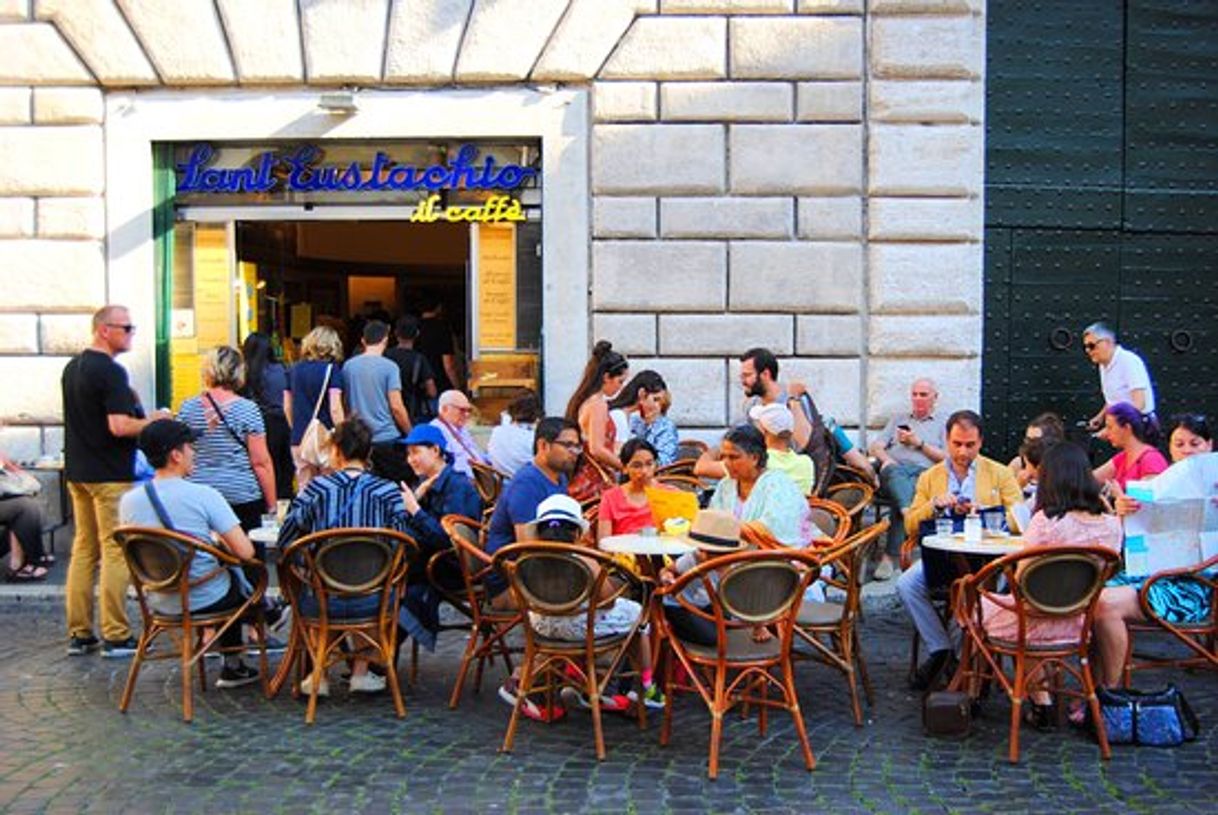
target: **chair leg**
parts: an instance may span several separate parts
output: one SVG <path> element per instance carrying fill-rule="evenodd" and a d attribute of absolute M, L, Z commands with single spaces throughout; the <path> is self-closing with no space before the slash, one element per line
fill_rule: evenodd
<path fill-rule="evenodd" d="M 393 643 L 387 643 L 386 654 L 386 669 L 387 677 L 397 718 L 404 718 L 406 713 L 397 670 L 396 661 L 393 657 L 396 650 Z M 414 664 L 412 660 L 412 673 Z"/>
<path fill-rule="evenodd" d="M 803 755 L 806 769 L 810 771 L 815 770 L 816 762 L 811 747 L 794 683 L 792 666 L 789 661 L 783 667 L 785 695 L 787 696 L 788 708 L 791 713 Z"/>
<path fill-rule="evenodd" d="M 708 777 L 713 780 L 717 779 L 719 760 L 720 745 L 722 733 L 723 717 L 726 708 L 725 699 L 726 693 L 725 689 L 726 677 L 721 665 L 716 670 L 714 689 L 711 710 L 712 720 L 709 750 Z"/>
<path fill-rule="evenodd" d="M 1095 724 L 1096 737 L 1100 747 L 1101 757 L 1105 760 L 1111 759 L 1111 749 L 1099 704 L 1093 675 L 1091 671 L 1089 661 L 1085 656 L 1080 657 L 1083 688 L 1086 694 L 1092 720 Z"/>
<path fill-rule="evenodd" d="M 532 680 L 534 653 L 527 643 L 520 680 L 518 684 L 516 701 L 510 718 L 508 727 L 500 752 L 510 753 L 519 719 L 521 703 L 531 688 Z"/>
<path fill-rule="evenodd" d="M 477 648 L 480 635 L 477 630 L 471 630 L 461 662 L 458 669 L 454 687 L 449 702 L 450 709 L 457 709 L 460 700 L 472 657 Z M 481 660 L 479 660 L 479 669 L 481 666 Z"/>
<path fill-rule="evenodd" d="M 852 711 L 856 727 L 862 727 L 863 719 L 854 660 L 854 637 L 853 632 L 848 631 L 835 637 L 839 652 L 843 665 L 843 672 L 845 676 L 850 694 Z"/>
<path fill-rule="evenodd" d="M 1126 647 L 1122 669 L 1122 676 L 1125 689 L 1131 689 L 1132 685 L 1133 659 L 1133 649 L 1134 633 L 1126 627 Z"/>
<path fill-rule="evenodd" d="M 128 710 L 133 694 L 136 681 L 149 644 L 156 633 L 157 629 L 153 626 L 147 626 L 141 634 L 136 654 L 133 658 L 119 706 L 119 710 L 124 713 Z"/>
<path fill-rule="evenodd" d="M 589 698 L 593 723 L 595 748 L 598 760 L 604 761 L 606 754 L 602 726 L 599 685 L 596 676 L 595 657 L 585 661 L 584 671 L 586 680 L 586 688 Z"/>
<path fill-rule="evenodd" d="M 762 680 L 758 683 L 760 690 L 760 701 L 758 709 L 759 736 L 765 737 L 768 721 L 768 705 L 766 704 L 768 693 L 769 681 Z"/>
<path fill-rule="evenodd" d="M 193 718 L 192 675 L 190 660 L 192 650 L 192 637 L 189 628 L 185 628 L 182 632 L 181 642 L 180 667 L 182 691 L 183 718 L 185 722 L 191 722 Z"/>
<path fill-rule="evenodd" d="M 315 720 L 319 692 L 322 679 L 325 675 L 325 662 L 329 632 L 323 627 L 317 634 L 317 640 L 318 644 L 311 655 L 312 662 L 311 669 L 311 690 L 306 711 L 306 723 L 312 725 Z"/>
<path fill-rule="evenodd" d="M 1011 713 L 1009 739 L 1009 760 L 1013 765 L 1018 763 L 1019 753 L 1022 704 L 1026 694 L 1026 682 L 1024 656 L 1020 654 L 1015 657 L 1015 673 L 1011 700 L 1012 706 Z"/>

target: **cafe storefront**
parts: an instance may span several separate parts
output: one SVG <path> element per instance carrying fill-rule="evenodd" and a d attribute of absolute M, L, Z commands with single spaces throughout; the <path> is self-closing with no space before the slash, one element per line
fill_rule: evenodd
<path fill-rule="evenodd" d="M 125 108 L 112 153 L 134 152 L 132 136 L 147 147 L 152 239 L 114 248 L 111 261 L 119 266 L 151 251 L 156 277 L 113 299 L 131 301 L 143 324 L 156 326 L 155 341 L 127 362 L 148 367 L 154 403 L 175 408 L 200 389 L 200 355 L 218 344 L 238 345 L 252 331 L 266 332 L 291 363 L 303 336 L 318 324 L 334 327 L 352 351 L 363 320 L 420 313 L 430 300 L 441 303 L 475 404 L 483 421 L 494 422 L 503 404 L 521 387 L 547 392 L 548 341 L 587 343 L 578 326 L 544 319 L 548 305 L 558 310 L 587 274 L 557 276 L 572 247 L 546 239 L 551 227 L 542 214 L 553 207 L 566 215 L 553 232 L 569 231 L 579 219 L 579 202 L 562 205 L 564 183 L 548 184 L 547 148 L 558 156 L 559 169 L 574 158 L 549 145 L 561 138 L 535 109 L 551 108 L 554 118 L 571 119 L 570 106 L 582 107 L 582 94 L 564 92 L 562 106 L 526 104 L 535 93 L 442 94 L 467 97 L 463 115 L 443 133 L 409 124 L 427 120 L 439 94 L 364 93 L 337 110 L 321 106 L 319 94 L 278 94 L 273 100 L 239 94 L 188 100 L 169 94 L 139 94 L 109 101 Z M 190 115 L 200 107 L 223 111 L 224 128 L 208 127 L 206 115 Z M 483 126 L 467 112 L 480 109 L 494 112 L 496 123 Z"/>

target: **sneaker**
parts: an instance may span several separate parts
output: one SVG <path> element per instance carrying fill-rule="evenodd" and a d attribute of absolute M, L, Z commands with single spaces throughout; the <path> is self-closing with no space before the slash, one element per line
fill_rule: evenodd
<path fill-rule="evenodd" d="M 378 693 L 384 691 L 388 683 L 385 678 L 370 671 L 361 675 L 353 675 L 350 680 L 350 690 L 354 693 Z"/>
<path fill-rule="evenodd" d="M 891 580 L 896 571 L 893 561 L 889 558 L 884 558 L 876 567 L 873 574 L 874 580 L 881 582 Z"/>
<path fill-rule="evenodd" d="M 132 656 L 138 651 L 138 640 L 133 637 L 129 637 L 125 640 L 113 641 L 109 640 L 105 640 L 102 645 L 102 658 L 127 658 Z"/>
<path fill-rule="evenodd" d="M 643 694 L 643 702 L 646 707 L 652 709 L 661 709 L 665 707 L 666 699 L 664 693 L 660 690 L 659 686 L 653 683 L 645 688 Z M 638 702 L 638 695 L 636 691 L 632 690 L 627 694 L 627 698 L 632 702 Z"/>
<path fill-rule="evenodd" d="M 312 674 L 308 674 L 301 682 L 300 688 L 303 695 L 308 696 L 312 694 Z M 328 680 L 323 674 L 317 693 L 317 697 L 328 697 L 330 694 Z"/>
<path fill-rule="evenodd" d="M 97 650 L 100 646 L 100 641 L 95 635 L 89 635 L 84 637 L 75 636 L 71 637 L 67 649 L 68 656 L 77 656 L 89 654 Z"/>
<path fill-rule="evenodd" d="M 626 694 L 600 695 L 600 707 L 603 712 L 628 712 L 632 701 Z M 576 688 L 567 686 L 560 690 L 560 697 L 568 707 L 580 707 L 586 709 L 592 708 L 588 698 Z"/>
<path fill-rule="evenodd" d="M 215 684 L 216 688 L 234 688 L 253 683 L 259 681 L 259 670 L 241 663 L 234 667 L 225 666 Z"/>
<path fill-rule="evenodd" d="M 520 702 L 520 711 L 526 717 L 533 720 L 543 722 L 551 722 L 556 721 L 564 717 L 566 713 L 566 709 L 558 704 L 547 710 L 541 707 L 526 697 Z M 501 700 L 510 705 L 515 706 L 519 691 L 518 680 L 514 677 L 509 677 L 499 689 L 498 694 Z"/>

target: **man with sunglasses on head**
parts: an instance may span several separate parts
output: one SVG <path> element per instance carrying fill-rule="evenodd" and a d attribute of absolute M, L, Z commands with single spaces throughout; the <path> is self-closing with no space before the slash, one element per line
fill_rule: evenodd
<path fill-rule="evenodd" d="M 1094 431 L 1103 427 L 1105 411 L 1108 406 L 1123 402 L 1131 404 L 1140 411 L 1148 427 L 1158 427 L 1158 421 L 1155 415 L 1155 394 L 1145 362 L 1135 353 L 1119 345 L 1114 331 L 1103 322 L 1095 322 L 1083 330 L 1083 348 L 1089 359 L 1099 370 L 1101 388 L 1105 404 L 1088 422 L 1089 428 Z"/>
<path fill-rule="evenodd" d="M 93 344 L 66 364 L 61 380 L 64 422 L 65 477 L 71 498 L 75 530 L 65 589 L 65 599 L 70 655 L 84 655 L 101 647 L 105 657 L 129 657 L 137 650 L 125 609 L 129 575 L 122 550 L 112 534 L 118 523 L 119 500 L 134 482 L 136 439 L 145 426 L 155 419 L 172 418 L 166 410 L 143 419 L 125 370 L 114 359 L 131 348 L 135 328 L 127 308 L 109 304 L 92 315 Z M 94 635 L 94 587 L 100 570 L 99 610 L 103 643 Z"/>

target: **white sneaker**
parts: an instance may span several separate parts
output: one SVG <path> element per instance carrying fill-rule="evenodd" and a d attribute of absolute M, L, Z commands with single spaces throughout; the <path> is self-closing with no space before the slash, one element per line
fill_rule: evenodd
<path fill-rule="evenodd" d="M 384 691 L 387 685 L 385 677 L 379 675 L 370 671 L 361 675 L 353 675 L 350 680 L 350 690 L 354 693 L 376 693 Z"/>
<path fill-rule="evenodd" d="M 312 674 L 308 674 L 301 682 L 301 693 L 307 696 L 312 694 Z M 318 697 L 328 697 L 330 692 L 328 680 L 323 674 L 317 693 Z"/>

